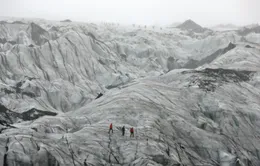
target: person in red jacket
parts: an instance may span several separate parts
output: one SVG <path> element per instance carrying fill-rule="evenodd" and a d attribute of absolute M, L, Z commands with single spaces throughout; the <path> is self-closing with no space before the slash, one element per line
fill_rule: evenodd
<path fill-rule="evenodd" d="M 132 126 L 130 129 L 130 137 L 134 137 L 134 128 Z"/>
<path fill-rule="evenodd" d="M 113 126 L 111 122 L 109 129 L 109 135 L 111 130 L 113 134 Z"/>

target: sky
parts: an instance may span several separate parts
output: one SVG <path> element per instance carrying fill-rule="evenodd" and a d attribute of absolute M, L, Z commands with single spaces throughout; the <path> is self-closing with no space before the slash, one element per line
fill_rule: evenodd
<path fill-rule="evenodd" d="M 126 24 L 161 25 L 166 25 L 178 22 L 182 22 L 188 19 L 190 19 L 203 26 L 211 26 L 219 24 L 225 24 L 229 23 L 237 25 L 245 25 L 255 23 L 260 23 L 260 12 L 259 8 L 260 4 L 260 0 L 0 0 L 0 16 L 18 17 L 41 18 L 52 20 L 57 20 L 70 19 L 73 21 L 100 22 L 114 22 Z"/>

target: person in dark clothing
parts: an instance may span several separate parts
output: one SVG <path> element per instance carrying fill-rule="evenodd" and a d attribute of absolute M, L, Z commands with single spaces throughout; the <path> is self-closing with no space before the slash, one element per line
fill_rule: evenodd
<path fill-rule="evenodd" d="M 4 155 L 3 166 L 8 166 L 7 159 L 8 146 L 5 147 L 6 151 Z"/>
<path fill-rule="evenodd" d="M 104 95 L 101 93 L 100 92 L 96 98 L 97 99 L 101 97 L 102 96 Z"/>
<path fill-rule="evenodd" d="M 86 159 L 87 160 L 86 158 L 84 161 L 84 166 L 88 166 L 87 163 Z"/>
<path fill-rule="evenodd" d="M 113 134 L 113 126 L 111 122 L 109 129 L 109 135 L 111 130 Z"/>
<path fill-rule="evenodd" d="M 170 149 L 168 145 L 168 148 L 166 150 L 167 155 L 170 156 Z"/>
<path fill-rule="evenodd" d="M 125 126 L 123 126 L 122 129 L 122 136 L 126 135 L 125 134 Z"/>
<path fill-rule="evenodd" d="M 7 153 L 5 153 L 4 156 L 3 166 L 8 166 L 7 159 Z"/>
<path fill-rule="evenodd" d="M 132 126 L 130 129 L 130 137 L 134 137 L 134 128 Z"/>

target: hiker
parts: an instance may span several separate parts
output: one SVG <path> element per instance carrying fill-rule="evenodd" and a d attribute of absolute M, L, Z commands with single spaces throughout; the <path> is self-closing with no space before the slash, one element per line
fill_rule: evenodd
<path fill-rule="evenodd" d="M 3 166 L 8 166 L 7 160 L 8 146 L 5 147 L 6 151 L 4 155 Z"/>
<path fill-rule="evenodd" d="M 167 155 L 170 156 L 170 149 L 168 145 L 168 148 L 166 150 Z"/>
<path fill-rule="evenodd" d="M 122 136 L 126 135 L 125 134 L 125 126 L 123 126 L 122 129 Z"/>
<path fill-rule="evenodd" d="M 101 97 L 102 96 L 104 95 L 101 93 L 100 92 L 96 98 L 97 99 Z"/>
<path fill-rule="evenodd" d="M 86 159 L 87 160 L 86 158 L 84 161 L 84 166 L 88 166 L 87 163 Z"/>
<path fill-rule="evenodd" d="M 134 137 L 134 128 L 132 126 L 130 129 L 130 137 Z"/>
<path fill-rule="evenodd" d="M 111 122 L 109 129 L 109 135 L 111 130 L 113 134 L 113 126 Z"/>

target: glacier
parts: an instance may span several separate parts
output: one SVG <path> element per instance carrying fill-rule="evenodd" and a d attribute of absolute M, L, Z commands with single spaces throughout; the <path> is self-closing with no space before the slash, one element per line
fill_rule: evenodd
<path fill-rule="evenodd" d="M 64 165 L 71 166 L 86 165 L 94 166 L 98 165 L 151 166 L 218 166 L 231 166 L 235 165 L 246 166 L 260 166 L 260 45 L 259 26 L 232 29 L 227 31 L 217 31 L 202 27 L 191 20 L 186 21 L 176 27 L 166 27 L 131 25 L 121 25 L 117 23 L 92 23 L 74 22 L 70 20 L 58 21 L 51 21 L 39 19 L 6 19 L 0 22 L 0 164 L 11 166 L 59 166 Z M 131 139 L 129 130 L 133 126 L 135 130 L 135 137 Z M 108 134 L 110 122 L 114 127 L 114 133 Z M 122 126 L 126 126 L 126 136 L 121 135 Z M 99 93 L 105 94 L 97 99 Z"/>

